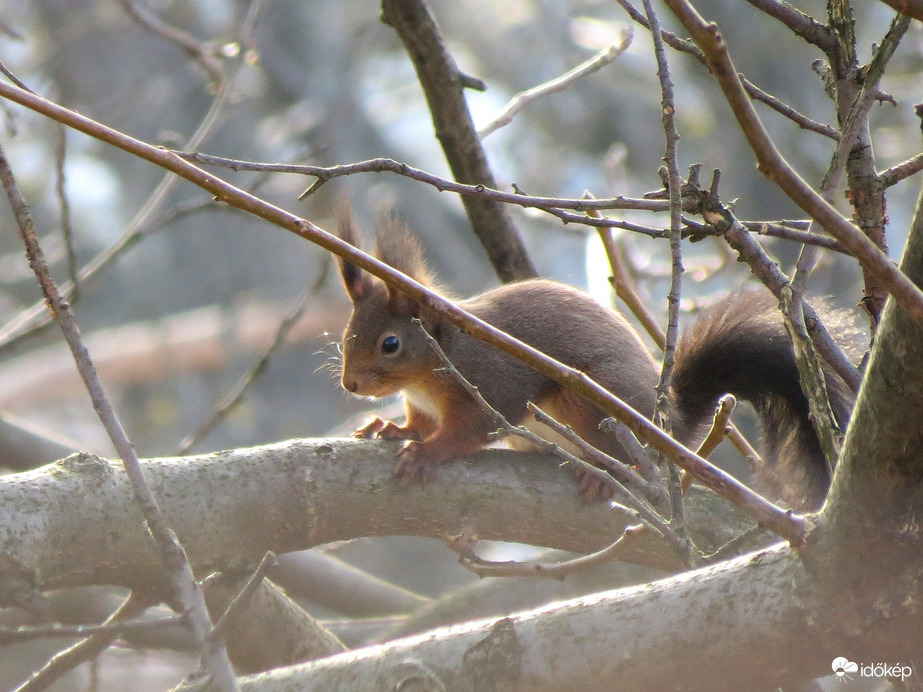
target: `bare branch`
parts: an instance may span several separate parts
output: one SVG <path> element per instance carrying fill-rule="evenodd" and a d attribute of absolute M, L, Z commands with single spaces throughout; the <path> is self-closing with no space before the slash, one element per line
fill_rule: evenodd
<path fill-rule="evenodd" d="M 657 73 L 661 88 L 661 117 L 665 138 L 665 152 L 663 158 L 666 164 L 666 170 L 661 172 L 670 203 L 670 219 L 669 238 L 671 262 L 671 279 L 667 302 L 667 328 L 665 333 L 661 373 L 657 386 L 657 397 L 655 421 L 668 432 L 672 434 L 672 426 L 669 418 L 670 402 L 669 390 L 675 358 L 675 351 L 679 333 L 679 310 L 683 272 L 682 255 L 682 185 L 677 158 L 677 143 L 679 139 L 675 121 L 676 108 L 660 24 L 650 0 L 642 0 L 653 40 L 655 57 L 658 68 Z M 669 489 L 671 500 L 671 525 L 685 544 L 689 544 L 683 501 L 680 470 L 671 463 L 667 468 Z"/>
<path fill-rule="evenodd" d="M 747 0 L 750 4 L 770 16 L 776 19 L 789 28 L 796 35 L 826 52 L 834 51 L 836 44 L 835 38 L 829 28 L 806 13 L 781 0 Z"/>
<path fill-rule="evenodd" d="M 762 102 L 802 128 L 835 140 L 839 137 L 838 130 L 828 125 L 817 122 L 805 116 L 755 85 L 744 77 L 740 75 L 744 87 L 751 98 Z M 682 39 L 667 31 L 661 31 L 664 42 L 679 51 L 690 55 L 702 64 L 708 67 L 708 61 L 703 51 L 690 41 Z M 649 29 L 650 26 L 645 16 L 630 4 L 629 0 L 616 0 L 626 11 L 634 21 Z"/>
<path fill-rule="evenodd" d="M 72 299 L 76 300 L 78 292 L 77 263 L 71 219 L 71 210 L 70 203 L 65 190 L 66 184 L 65 166 L 67 147 L 66 139 L 67 129 L 61 123 L 55 123 L 56 136 L 55 149 L 55 193 L 57 197 L 60 210 L 60 218 L 67 263 L 68 274 L 73 287 Z"/>
<path fill-rule="evenodd" d="M 663 495 L 655 484 L 647 482 L 625 464 L 605 454 L 588 443 L 568 427 L 555 420 L 532 402 L 527 403 L 528 410 L 535 416 L 537 421 L 549 427 L 575 446 L 585 458 L 576 456 L 555 443 L 544 439 L 524 426 L 514 426 L 498 411 L 485 400 L 478 389 L 459 372 L 434 338 L 419 323 L 418 325 L 431 347 L 450 374 L 480 406 L 492 416 L 500 433 L 510 434 L 525 439 L 538 448 L 545 449 L 580 471 L 584 478 L 594 478 L 603 483 L 617 501 L 621 502 L 649 528 L 661 534 L 689 568 L 696 564 L 697 556 L 694 546 L 687 536 L 680 536 L 657 512 L 648 502 L 635 496 L 634 490 L 640 491 L 652 502 L 663 501 Z"/>
<path fill-rule="evenodd" d="M 80 281 L 85 282 L 111 266 L 129 248 L 143 236 L 142 230 L 158 210 L 177 181 L 174 175 L 167 172 L 128 224 L 126 229 L 110 249 L 99 254 L 88 263 L 79 274 Z M 196 130 L 185 143 L 185 148 L 196 149 L 213 129 L 228 105 L 235 80 L 244 60 L 238 59 L 226 77 L 220 81 L 213 100 Z M 50 323 L 43 303 L 39 302 L 20 313 L 17 317 L 0 330 L 0 345 L 8 346 L 33 330 L 39 329 Z M 240 41 L 246 45 L 251 41 L 250 36 L 265 0 L 254 0 L 241 26 Z M 73 299 L 74 284 L 67 282 L 60 287 L 63 296 L 69 300 Z M 15 78 L 11 77 L 16 85 L 27 92 L 34 93 Z"/>
<path fill-rule="evenodd" d="M 313 290 L 309 288 L 296 302 L 294 306 L 279 324 L 272 342 L 265 348 L 249 371 L 242 376 L 234 387 L 222 398 L 212 416 L 181 441 L 177 453 L 179 455 L 185 455 L 199 442 L 209 434 L 239 406 L 249 389 L 265 371 L 273 357 L 282 346 L 289 333 L 305 313 Z"/>
<path fill-rule="evenodd" d="M 791 280 L 782 272 L 777 263 L 768 256 L 760 245 L 750 234 L 746 232 L 730 211 L 719 204 L 713 211 L 717 211 L 725 220 L 727 229 L 724 236 L 728 243 L 750 267 L 752 271 L 781 302 Z M 803 309 L 807 323 L 807 327 L 813 343 L 820 353 L 853 392 L 857 392 L 862 380 L 862 375 L 844 354 L 825 328 L 819 315 L 806 301 Z"/>
<path fill-rule="evenodd" d="M 238 594 L 231 601 L 221 616 L 216 622 L 208 637 L 216 642 L 223 643 L 231 622 L 237 612 L 246 606 L 247 602 L 262 582 L 269 570 L 276 565 L 276 557 L 274 553 L 268 551 Z"/>
<path fill-rule="evenodd" d="M 29 677 L 15 692 L 38 692 L 46 689 L 57 680 L 81 664 L 95 658 L 112 644 L 122 634 L 117 630 L 98 631 L 82 641 L 56 654 L 40 669 Z M 149 598 L 133 591 L 111 615 L 103 623 L 103 627 L 115 627 L 121 624 L 126 624 L 133 618 L 142 614 L 151 604 Z"/>
<path fill-rule="evenodd" d="M 215 47 L 198 39 L 187 32 L 163 21 L 147 8 L 141 5 L 134 0 L 117 0 L 124 10 L 137 21 L 139 25 L 179 47 L 188 55 L 198 62 L 206 70 L 215 88 L 223 81 L 223 66 L 217 55 Z"/>
<path fill-rule="evenodd" d="M 901 163 L 886 170 L 879 175 L 879 179 L 883 187 L 887 188 L 915 174 L 923 169 L 923 152 Z"/>
<path fill-rule="evenodd" d="M 438 28 L 423 0 L 383 0 L 381 18 L 396 31 L 411 58 L 428 103 L 436 133 L 454 176 L 459 182 L 498 187 L 475 129 L 462 92 L 467 83 L 444 44 Z M 499 277 L 504 282 L 537 276 L 536 272 L 506 207 L 492 200 L 464 197 L 463 201 L 472 229 L 482 245 Z"/>
<path fill-rule="evenodd" d="M 19 643 L 41 638 L 87 638 L 97 635 L 109 635 L 113 640 L 127 633 L 138 632 L 185 624 L 185 617 L 177 615 L 157 619 L 138 621 L 109 622 L 98 625 L 65 625 L 55 624 L 46 626 L 7 628 L 0 628 L 0 645 Z"/>
<path fill-rule="evenodd" d="M 909 280 L 878 247 L 815 192 L 780 155 L 758 117 L 742 86 L 717 25 L 706 23 L 687 0 L 667 0 L 668 4 L 705 52 L 712 70 L 742 130 L 757 158 L 759 170 L 782 189 L 793 201 L 852 253 L 866 270 L 877 276 L 900 304 L 908 309 L 919 322 L 923 324 L 923 291 Z"/>
<path fill-rule="evenodd" d="M 620 559 L 632 544 L 648 535 L 652 531 L 645 524 L 627 527 L 620 537 L 613 543 L 600 551 L 569 560 L 554 563 L 546 562 L 499 562 L 483 560 L 472 552 L 462 553 L 459 561 L 463 566 L 481 577 L 530 576 L 558 579 Z"/>
<path fill-rule="evenodd" d="M 544 83 L 515 95 L 496 118 L 479 130 L 477 134 L 482 140 L 497 130 L 511 123 L 517 113 L 532 102 L 550 94 L 560 92 L 569 88 L 572 84 L 612 63 L 627 50 L 631 42 L 632 35 L 630 29 L 622 29 L 620 43 L 611 45 L 580 65 L 557 78 Z"/>

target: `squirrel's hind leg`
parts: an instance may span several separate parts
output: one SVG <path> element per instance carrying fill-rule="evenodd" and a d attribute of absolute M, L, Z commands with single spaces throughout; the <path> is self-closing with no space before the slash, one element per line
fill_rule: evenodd
<path fill-rule="evenodd" d="M 606 416 L 600 409 L 579 395 L 569 390 L 561 389 L 538 404 L 541 409 L 560 423 L 568 426 L 586 442 L 619 461 L 630 463 L 624 449 L 612 435 L 603 431 L 599 426 Z M 575 469 L 579 490 L 587 503 L 611 499 L 613 495 L 611 483 L 581 466 Z M 572 445 L 565 445 L 567 449 L 578 456 L 583 457 Z"/>

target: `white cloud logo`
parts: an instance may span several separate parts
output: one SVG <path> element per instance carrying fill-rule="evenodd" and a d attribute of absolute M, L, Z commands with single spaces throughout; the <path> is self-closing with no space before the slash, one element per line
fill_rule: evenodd
<path fill-rule="evenodd" d="M 849 661 L 846 657 L 837 657 L 832 662 L 832 669 L 835 675 L 839 678 L 847 677 L 847 673 L 854 673 L 858 672 L 859 667 L 857 663 Z"/>

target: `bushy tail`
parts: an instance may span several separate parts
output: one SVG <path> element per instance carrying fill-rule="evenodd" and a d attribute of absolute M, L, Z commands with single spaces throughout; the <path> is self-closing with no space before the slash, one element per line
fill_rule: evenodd
<path fill-rule="evenodd" d="M 768 294 L 752 292 L 733 296 L 723 304 L 706 312 L 684 333 L 677 346 L 675 366 L 672 377 L 672 392 L 674 407 L 674 429 L 689 439 L 712 418 L 718 398 L 728 393 L 751 403 L 760 417 L 763 431 L 763 464 L 756 472 L 764 491 L 802 512 L 816 509 L 822 503 L 830 482 L 830 473 L 817 436 L 809 417 L 808 402 L 802 390 L 792 347 L 776 303 Z M 830 368 L 825 366 L 824 372 L 832 410 L 839 424 L 845 427 L 853 404 L 853 393 Z"/>

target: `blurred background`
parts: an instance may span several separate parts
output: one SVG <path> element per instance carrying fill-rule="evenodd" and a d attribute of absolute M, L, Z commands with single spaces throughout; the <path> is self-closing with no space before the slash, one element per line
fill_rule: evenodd
<path fill-rule="evenodd" d="M 13 104 L 0 103 L 0 136 L 60 282 L 82 271 L 74 310 L 122 421 L 142 457 L 176 454 L 258 361 L 288 316 L 296 323 L 228 419 L 191 446 L 194 452 L 345 433 L 371 404 L 346 398 L 328 367 L 350 308 L 327 253 L 278 228 L 212 203 L 202 191 L 182 181 L 164 185 L 162 170 L 71 130 L 63 136 L 57 125 Z M 0 7 L 0 61 L 34 91 L 148 143 L 253 161 L 331 165 L 384 156 L 450 178 L 411 64 L 393 30 L 381 23 L 376 2 L 320 0 L 148 0 L 6 0 Z M 656 68 L 648 34 L 637 25 L 627 54 L 566 90 L 532 104 L 484 142 L 500 186 L 546 196 L 637 196 L 659 188 L 664 146 Z M 615 41 L 631 20 L 612 0 L 557 2 L 530 0 L 448 2 L 430 2 L 451 51 L 463 70 L 487 81 L 487 92 L 466 92 L 476 126 L 487 124 L 514 94 L 560 75 Z M 45 314 L 6 202 L 0 215 L 0 412 L 68 447 L 114 456 L 57 330 L 32 326 Z M 391 207 L 414 228 L 438 277 L 458 295 L 472 295 L 497 282 L 455 196 L 389 173 L 363 174 L 331 181 L 301 203 L 297 198 L 313 178 L 215 169 L 214 173 L 328 229 L 335 199 L 346 193 L 365 228 L 380 209 Z M 677 98 L 680 168 L 701 162 L 706 184 L 714 168 L 722 172 L 721 194 L 743 220 L 798 219 L 803 215 L 756 171 L 752 155 L 705 69 L 687 56 L 667 51 Z M 701 0 L 696 7 L 721 24 L 738 68 L 755 83 L 811 118 L 835 126 L 834 110 L 810 64 L 822 55 L 752 7 L 732 0 Z M 511 212 L 541 273 L 587 288 L 611 302 L 605 261 L 593 231 L 515 207 Z M 919 121 L 912 112 L 922 93 L 923 31 L 914 22 L 893 60 L 882 87 L 898 100 L 872 109 L 873 138 L 879 171 L 920 152 Z M 394 538 L 337 546 L 336 554 L 408 589 L 433 597 L 473 580 L 437 542 Z M 684 311 L 688 314 L 748 281 L 748 272 L 716 241 L 686 244 Z M 113 650 L 94 671 L 85 667 L 55 689 L 90 689 L 95 674 L 102 689 L 124 689 L 116 676 L 138 665 L 154 690 L 178 680 L 192 664 L 171 654 Z M 818 184 L 832 154 L 832 143 L 759 106 L 759 112 L 781 151 L 808 182 Z M 670 250 L 665 242 L 622 233 L 620 239 L 646 305 L 665 315 Z M 812 290 L 849 307 L 861 298 L 861 279 L 852 260 L 828 252 L 814 277 Z M 890 254 L 899 256 L 917 192 L 914 179 L 888 190 Z M 855 3 L 861 60 L 867 60 L 891 21 L 892 12 L 879 3 Z M 140 14 L 180 28 L 206 49 L 212 73 L 134 15 Z M 47 643 L 35 654 L 18 649 L 0 663 L 0 687 L 13 687 L 55 646 Z M 764 244 L 787 272 L 798 252 L 796 244 L 766 239 Z M 625 214 L 623 218 L 662 228 L 667 215 Z M 823 20 L 826 3 L 814 0 L 795 4 Z M 666 29 L 677 29 L 665 8 L 657 8 Z M 25 462 L 6 453 L 13 470 Z"/>

